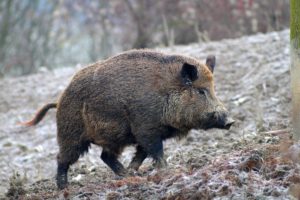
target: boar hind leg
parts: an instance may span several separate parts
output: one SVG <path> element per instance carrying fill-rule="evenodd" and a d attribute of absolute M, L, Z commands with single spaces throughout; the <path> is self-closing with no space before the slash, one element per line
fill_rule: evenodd
<path fill-rule="evenodd" d="M 67 173 L 69 168 L 69 164 L 65 164 L 61 163 L 58 162 L 57 173 L 56 177 L 56 181 L 58 189 L 63 189 L 67 186 L 68 182 L 68 180 Z"/>
<path fill-rule="evenodd" d="M 85 152 L 87 152 L 90 145 L 90 142 L 86 141 L 81 141 L 77 143 L 70 145 L 70 141 L 66 141 L 69 142 L 64 145 L 60 144 L 60 148 L 59 153 L 57 156 L 57 177 L 56 175 L 57 186 L 59 189 L 63 189 L 67 186 L 68 182 L 68 175 L 67 175 L 69 167 L 79 159 L 80 155 L 81 155 Z"/>
<path fill-rule="evenodd" d="M 101 158 L 103 161 L 105 163 L 111 168 L 114 173 L 120 176 L 125 176 L 127 173 L 127 171 L 123 166 L 117 159 L 118 155 L 111 152 L 107 150 L 103 149 L 102 153 L 101 154 Z"/>
<path fill-rule="evenodd" d="M 128 167 L 129 168 L 136 170 L 138 170 L 138 169 L 143 162 L 145 160 L 147 156 L 147 152 L 145 151 L 144 150 L 142 146 L 138 145 L 136 149 L 136 153 Z"/>

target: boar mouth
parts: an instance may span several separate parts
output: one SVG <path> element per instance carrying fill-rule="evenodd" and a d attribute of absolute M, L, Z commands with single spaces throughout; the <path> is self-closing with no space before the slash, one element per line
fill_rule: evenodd
<path fill-rule="evenodd" d="M 229 130 L 231 126 L 235 123 L 235 122 L 236 121 L 231 118 L 227 119 L 227 120 L 224 126 L 224 129 Z"/>
<path fill-rule="evenodd" d="M 213 128 L 224 129 L 229 130 L 231 127 L 235 122 L 235 120 L 234 120 L 230 117 L 226 117 L 224 118 L 220 118 L 216 120 L 212 120 L 205 124 L 202 128 L 205 130 L 211 129 Z"/>

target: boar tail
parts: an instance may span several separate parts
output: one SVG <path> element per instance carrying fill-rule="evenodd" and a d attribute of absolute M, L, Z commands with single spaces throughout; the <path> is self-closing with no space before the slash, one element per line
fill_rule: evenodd
<path fill-rule="evenodd" d="M 20 125 L 29 126 L 33 126 L 39 123 L 43 118 L 49 109 L 54 108 L 58 107 L 57 106 L 57 103 L 49 103 L 45 105 L 36 113 L 36 114 L 32 120 L 26 122 L 20 123 Z"/>

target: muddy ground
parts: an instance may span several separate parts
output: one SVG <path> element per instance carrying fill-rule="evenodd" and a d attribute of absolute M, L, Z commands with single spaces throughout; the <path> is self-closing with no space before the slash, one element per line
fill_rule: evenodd
<path fill-rule="evenodd" d="M 0 198 L 22 199 L 205 199 L 296 199 L 300 197 L 298 190 L 300 181 L 298 159 L 286 151 L 291 144 L 290 106 L 291 102 L 289 64 L 289 31 L 283 31 L 244 37 L 237 39 L 175 47 L 159 50 L 165 52 L 176 52 L 196 57 L 204 61 L 206 56 L 210 54 L 215 54 L 217 58 L 217 66 L 215 72 L 215 80 L 217 96 L 223 101 L 232 115 L 236 120 L 236 124 L 228 131 L 214 129 L 207 131 L 192 130 L 187 138 L 180 141 L 172 140 L 165 142 L 165 155 L 169 165 L 166 169 L 157 170 L 152 168 L 151 160 L 147 159 L 136 176 L 119 179 L 111 171 L 100 159 L 101 148 L 93 145 L 88 154 L 80 159 L 71 169 L 69 176 L 70 184 L 67 190 L 61 191 L 56 190 L 54 179 L 56 168 L 56 163 L 55 159 L 58 148 L 56 142 L 55 110 L 51 110 L 42 122 L 35 127 L 26 128 L 19 126 L 18 122 L 30 119 L 37 109 L 45 103 L 55 101 L 70 80 L 72 75 L 82 67 L 63 68 L 52 71 L 42 70 L 37 74 L 16 78 L 7 78 L 0 80 L 0 194 Z M 134 152 L 132 147 L 128 147 L 119 159 L 127 166 Z"/>

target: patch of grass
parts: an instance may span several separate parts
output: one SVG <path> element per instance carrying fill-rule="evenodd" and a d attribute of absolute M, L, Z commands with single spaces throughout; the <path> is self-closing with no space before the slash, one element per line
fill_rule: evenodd
<path fill-rule="evenodd" d="M 9 181 L 9 188 L 6 194 L 6 198 L 7 197 L 10 199 L 19 199 L 19 197 L 26 194 L 26 191 L 24 186 L 26 181 L 26 178 L 21 176 L 18 172 L 14 172 Z"/>

